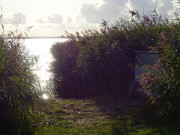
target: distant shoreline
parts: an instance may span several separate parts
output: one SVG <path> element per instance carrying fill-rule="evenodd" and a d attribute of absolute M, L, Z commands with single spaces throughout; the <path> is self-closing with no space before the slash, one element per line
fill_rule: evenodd
<path fill-rule="evenodd" d="M 46 39 L 44 38 L 48 39 L 59 38 L 69 38 L 67 37 L 23 37 L 19 39 Z M 15 37 L 2 37 L 5 38 L 17 38 Z"/>
<path fill-rule="evenodd" d="M 23 37 L 26 39 L 34 39 L 39 38 L 37 39 L 42 38 L 67 38 L 65 37 Z"/>

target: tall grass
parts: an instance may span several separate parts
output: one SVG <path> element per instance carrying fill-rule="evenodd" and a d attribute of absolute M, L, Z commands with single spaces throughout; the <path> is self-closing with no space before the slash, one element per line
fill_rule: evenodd
<path fill-rule="evenodd" d="M 164 29 L 159 35 L 161 38 L 159 41 L 158 45 L 155 47 L 149 47 L 153 50 L 155 50 L 159 52 L 160 56 L 159 61 L 153 66 L 148 66 L 147 69 L 147 73 L 141 75 L 141 80 L 140 82 L 142 86 L 144 91 L 149 93 L 149 92 L 153 93 L 153 95 L 149 97 L 149 101 L 152 111 L 159 117 L 169 123 L 178 122 L 179 124 L 180 116 L 180 64 L 180 19 L 178 15 L 177 15 L 176 19 L 175 17 L 176 24 L 171 25 L 171 29 L 167 30 L 168 29 Z"/>
<path fill-rule="evenodd" d="M 39 89 L 36 85 L 38 81 L 32 71 L 32 67 L 34 63 L 34 59 L 29 56 L 22 42 L 23 34 L 18 34 L 15 32 L 11 32 L 7 35 L 0 35 L 0 109 L 1 107 L 0 116 L 0 134 L 8 134 L 12 135 L 19 134 L 24 134 L 28 135 L 33 134 L 36 122 L 34 120 L 34 115 L 35 117 L 34 111 L 37 106 L 38 100 L 38 95 L 37 93 Z M 3 37 L 7 37 L 6 39 Z M 4 31 L 4 27 L 3 28 Z"/>

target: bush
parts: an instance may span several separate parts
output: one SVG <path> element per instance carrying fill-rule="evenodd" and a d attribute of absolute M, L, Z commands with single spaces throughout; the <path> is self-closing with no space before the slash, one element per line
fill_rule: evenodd
<path fill-rule="evenodd" d="M 24 47 L 21 41 L 22 36 L 20 33 L 18 36 L 14 36 L 14 33 L 11 33 L 7 36 L 11 37 L 7 39 L 7 40 L 1 36 L 0 37 L 0 106 L 1 110 L 0 115 L 0 134 L 24 134 L 28 135 L 29 134 L 33 134 L 34 127 L 33 125 L 34 121 L 33 117 L 34 113 L 33 114 L 33 109 L 35 109 L 38 99 L 38 94 L 37 96 L 38 89 L 36 86 L 37 80 L 32 72 L 32 66 L 34 62 L 33 62 L 32 58 L 30 58 L 26 52 Z"/>
<path fill-rule="evenodd" d="M 148 72 L 147 73 L 142 75 L 141 77 L 141 81 L 140 81 L 144 91 L 150 93 L 148 92 L 153 93 L 149 98 L 149 102 L 152 107 L 157 109 L 153 109 L 159 117 L 169 122 L 171 120 L 175 121 L 179 121 L 180 119 L 180 66 L 180 38 L 179 33 L 180 27 L 180 23 L 176 22 L 178 23 L 171 25 L 171 29 L 167 31 L 168 30 L 164 30 L 164 31 L 160 33 L 161 40 L 160 40 L 158 45 L 156 48 L 152 47 L 150 48 L 156 50 L 160 53 L 160 58 L 158 62 L 153 66 L 149 66 L 148 68 Z"/>
<path fill-rule="evenodd" d="M 102 27 L 99 31 L 93 30 L 87 30 L 80 33 L 77 32 L 75 35 L 71 34 L 66 34 L 69 40 L 64 43 L 58 43 L 53 46 L 51 51 L 55 59 L 52 65 L 52 70 L 55 75 L 54 81 L 57 86 L 56 92 L 59 94 L 59 97 L 84 97 L 101 96 L 105 96 L 109 95 L 114 97 L 127 96 L 127 91 L 129 83 L 134 79 L 134 71 L 133 67 L 134 63 L 134 51 L 147 51 L 149 46 L 157 46 L 160 37 L 159 35 L 162 31 L 172 29 L 167 19 L 165 20 L 154 11 L 154 14 L 150 17 L 145 16 L 141 17 L 138 13 L 134 11 L 130 11 L 131 15 L 131 21 L 127 21 L 122 19 L 114 24 L 110 26 L 103 20 Z"/>
<path fill-rule="evenodd" d="M 133 77 L 133 75 L 126 53 L 128 53 L 129 48 L 126 46 L 126 42 L 124 40 L 125 38 L 123 33 L 118 35 L 107 30 L 107 32 L 105 33 L 102 32 L 107 29 L 102 29 L 100 33 L 96 31 L 86 31 L 83 35 L 82 37 L 79 37 L 78 46 L 80 50 L 77 61 L 77 71 L 86 79 L 88 83 L 87 88 L 88 86 L 90 91 L 89 91 L 91 95 L 100 96 L 107 96 L 105 95 L 114 96 L 126 96 L 127 94 L 126 92 L 128 84 Z"/>
<path fill-rule="evenodd" d="M 74 70 L 76 66 L 77 57 L 78 51 L 75 40 L 72 39 L 67 42 L 54 44 L 51 50 L 52 54 L 55 59 L 56 60 L 52 63 L 52 67 L 51 70 L 52 70 L 54 74 L 54 83 L 57 84 L 56 92 L 60 95 L 62 95 L 59 97 L 73 97 L 70 95 L 74 95 L 72 96 L 77 97 L 77 93 L 74 92 L 78 91 L 77 84 L 78 76 L 75 75 Z"/>

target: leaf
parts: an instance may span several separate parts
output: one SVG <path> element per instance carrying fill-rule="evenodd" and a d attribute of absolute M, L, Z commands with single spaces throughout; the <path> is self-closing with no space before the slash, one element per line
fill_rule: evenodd
<path fill-rule="evenodd" d="M 28 32 L 30 32 L 30 28 L 31 29 L 35 26 L 31 26 L 27 28 Z"/>
<path fill-rule="evenodd" d="M 25 33 L 26 37 L 29 38 L 26 32 Z"/>
<path fill-rule="evenodd" d="M 10 36 L 15 37 L 15 35 L 13 31 L 9 31 L 9 32 L 8 36 L 12 37 Z"/>
<path fill-rule="evenodd" d="M 17 39 L 20 39 L 22 36 L 22 34 L 19 34 L 17 37 Z"/>
<path fill-rule="evenodd" d="M 30 29 L 34 27 L 35 26 L 32 26 L 28 27 L 28 29 Z"/>

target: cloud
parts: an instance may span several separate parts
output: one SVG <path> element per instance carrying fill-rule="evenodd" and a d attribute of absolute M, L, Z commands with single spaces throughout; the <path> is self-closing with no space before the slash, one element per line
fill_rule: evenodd
<path fill-rule="evenodd" d="M 84 16 L 88 22 L 93 23 L 97 23 L 102 22 L 102 19 L 110 20 L 114 20 L 118 18 L 119 16 L 120 18 L 120 15 L 124 13 L 124 8 L 126 1 L 127 0 L 106 0 L 103 2 L 105 2 L 102 6 L 98 7 L 94 6 L 96 5 L 90 4 L 84 4 L 81 9 L 81 13 L 83 17 Z"/>
<path fill-rule="evenodd" d="M 143 14 L 144 11 L 144 14 L 150 14 L 150 12 L 154 10 L 156 7 L 157 12 L 161 14 L 165 17 L 168 17 L 169 16 L 169 12 L 173 12 L 173 5 L 172 1 L 168 0 L 138 0 L 138 3 L 137 0 L 130 0 L 131 4 L 132 6 L 133 4 L 133 9 L 139 11 L 140 14 Z"/>
<path fill-rule="evenodd" d="M 68 23 L 71 23 L 72 22 L 72 18 L 70 17 L 68 17 L 67 20 Z"/>
<path fill-rule="evenodd" d="M 127 12 L 131 9 L 139 11 L 140 14 L 143 15 L 143 13 L 147 14 L 147 15 L 151 13 L 151 11 L 155 9 L 156 6 L 158 12 L 162 14 L 163 16 L 168 17 L 169 13 L 172 12 L 173 7 L 173 3 L 169 0 L 104 0 L 104 4 L 98 7 L 96 5 L 90 4 L 84 4 L 81 8 L 81 15 L 85 18 L 87 22 L 92 23 L 98 23 L 102 22 L 102 19 L 104 19 L 108 21 L 114 21 L 118 19 L 120 17 L 124 17 L 124 15 L 128 15 L 129 13 Z"/>
<path fill-rule="evenodd" d="M 63 22 L 63 18 L 61 14 L 55 14 L 53 15 L 48 17 L 47 19 L 49 23 L 54 23 L 61 24 Z"/>
<path fill-rule="evenodd" d="M 7 20 L 3 18 L 2 17 L 1 23 L 4 24 L 8 24 Z"/>
<path fill-rule="evenodd" d="M 17 13 L 15 14 L 14 14 L 11 16 L 5 19 L 3 19 L 3 23 L 6 24 L 26 24 L 26 15 L 25 15 L 21 13 Z"/>
<path fill-rule="evenodd" d="M 43 17 L 40 18 L 39 19 L 38 17 L 37 22 L 42 24 L 46 22 Z"/>

